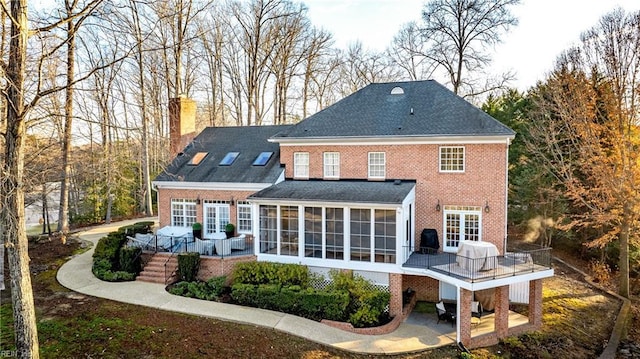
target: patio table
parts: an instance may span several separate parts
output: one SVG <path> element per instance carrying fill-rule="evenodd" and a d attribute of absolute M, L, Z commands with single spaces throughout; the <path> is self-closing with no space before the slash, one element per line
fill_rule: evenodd
<path fill-rule="evenodd" d="M 497 247 L 494 244 L 486 242 L 470 241 L 462 241 L 459 245 L 457 253 L 456 261 L 460 267 L 469 270 L 487 270 L 494 269 L 496 265 L 496 261 L 495 259 L 498 255 Z"/>

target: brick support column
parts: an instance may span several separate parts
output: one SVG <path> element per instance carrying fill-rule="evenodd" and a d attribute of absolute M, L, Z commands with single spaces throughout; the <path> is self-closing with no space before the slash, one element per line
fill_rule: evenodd
<path fill-rule="evenodd" d="M 529 323 L 534 326 L 537 331 L 542 325 L 542 304 L 543 296 L 542 289 L 543 287 L 541 279 L 530 281 L 529 286 L 529 304 L 528 308 L 529 316 Z"/>
<path fill-rule="evenodd" d="M 460 341 L 466 346 L 471 346 L 471 303 L 473 296 L 472 292 L 463 288 L 460 288 L 460 302 L 458 303 L 459 307 L 459 316 L 458 320 L 460 328 Z"/>
<path fill-rule="evenodd" d="M 509 318 L 509 286 L 503 286 L 495 288 L 495 328 L 496 334 L 498 338 L 502 338 L 508 336 Z"/>
<path fill-rule="evenodd" d="M 403 288 L 402 281 L 402 274 L 390 273 L 389 276 L 389 289 L 391 297 L 390 298 L 389 308 L 390 316 L 393 317 L 400 315 L 402 315 L 402 307 L 403 303 L 402 292 Z"/>

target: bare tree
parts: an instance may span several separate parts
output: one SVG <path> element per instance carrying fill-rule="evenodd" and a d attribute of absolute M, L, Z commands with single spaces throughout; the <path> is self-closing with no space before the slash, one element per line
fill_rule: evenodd
<path fill-rule="evenodd" d="M 62 234 L 63 243 L 69 228 L 69 187 L 71 167 L 70 163 L 72 134 L 73 114 L 73 84 L 75 81 L 75 51 L 76 47 L 75 40 L 76 34 L 83 21 L 87 19 L 91 13 L 103 0 L 93 0 L 85 4 L 81 7 L 78 0 L 65 0 L 66 20 L 65 21 L 67 26 L 65 42 L 67 46 L 66 59 L 67 59 L 66 68 L 65 105 L 65 121 L 63 139 L 63 150 L 62 157 L 63 177 L 61 182 L 60 195 L 60 201 L 58 229 Z"/>
<path fill-rule="evenodd" d="M 296 7 L 290 3 L 285 3 L 282 11 L 289 15 L 279 18 L 274 24 L 274 30 L 272 35 L 276 37 L 274 44 L 275 49 L 271 54 L 271 60 L 269 64 L 269 68 L 275 79 L 274 87 L 273 106 L 274 111 L 273 120 L 274 124 L 280 124 L 287 123 L 289 91 L 292 82 L 295 78 L 304 59 L 304 42 L 309 33 L 305 31 L 311 27 L 308 19 L 305 14 L 306 10 L 304 6 L 300 5 Z"/>
<path fill-rule="evenodd" d="M 404 25 L 399 32 L 395 35 L 391 46 L 386 50 L 394 65 L 400 68 L 405 73 L 407 78 L 412 81 L 429 79 L 435 70 L 436 64 L 430 60 L 427 53 L 428 49 L 421 30 L 414 21 Z"/>
<path fill-rule="evenodd" d="M 500 42 L 501 35 L 517 24 L 517 19 L 510 13 L 510 8 L 520 3 L 520 0 L 432 0 L 425 5 L 422 16 L 423 22 L 421 28 L 422 33 L 429 45 L 429 50 L 424 53 L 438 68 L 443 69 L 455 94 L 476 95 L 492 89 L 478 88 L 478 84 L 472 79 L 471 74 L 479 72 L 487 68 L 491 61 L 488 50 L 492 46 Z M 496 84 L 485 84 L 491 87 L 500 86 L 502 80 Z M 507 80 L 512 76 L 506 75 Z"/>
<path fill-rule="evenodd" d="M 28 244 L 25 223 L 23 178 L 24 160 L 24 143 L 26 115 L 24 92 L 24 81 L 26 64 L 28 32 L 27 11 L 27 0 L 12 0 L 8 10 L 4 1 L 0 2 L 11 23 L 11 31 L 8 62 L 2 62 L 3 71 L 6 75 L 7 89 L 2 92 L 7 104 L 7 126 L 4 134 L 5 147 L 0 196 L 2 224 L 0 234 L 3 244 L 7 251 L 11 281 L 11 292 L 17 352 L 21 358 L 39 358 L 39 348 L 34 304 L 29 267 Z"/>
<path fill-rule="evenodd" d="M 306 118 L 309 112 L 308 108 L 310 99 L 313 92 L 312 88 L 315 77 L 319 77 L 319 73 L 323 71 L 322 67 L 323 59 L 331 56 L 329 49 L 333 43 L 331 34 L 323 30 L 313 28 L 306 39 L 304 58 L 304 69 L 302 89 L 302 118 Z"/>
<path fill-rule="evenodd" d="M 364 49 L 361 42 L 357 42 L 350 45 L 345 55 L 342 69 L 343 85 L 341 92 L 341 96 L 346 96 L 370 84 L 370 83 L 391 81 L 397 77 L 397 69 L 389 63 L 389 59 L 383 52 L 368 51 Z"/>

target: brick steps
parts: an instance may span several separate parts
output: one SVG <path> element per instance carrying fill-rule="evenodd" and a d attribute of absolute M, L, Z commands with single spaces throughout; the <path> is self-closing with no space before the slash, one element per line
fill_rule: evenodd
<path fill-rule="evenodd" d="M 177 268 L 178 264 L 176 255 L 172 257 L 168 254 L 160 253 L 156 253 L 144 267 L 142 272 L 138 276 L 136 280 L 145 282 L 160 283 L 164 284 L 165 283 L 169 284 L 175 281 L 175 273 L 168 281 L 165 277 L 165 262 L 166 264 L 166 275 L 170 276 L 173 271 Z"/>

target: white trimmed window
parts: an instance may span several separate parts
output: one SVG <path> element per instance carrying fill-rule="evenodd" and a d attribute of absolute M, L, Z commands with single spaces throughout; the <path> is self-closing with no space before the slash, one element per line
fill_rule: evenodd
<path fill-rule="evenodd" d="M 385 152 L 368 152 L 368 177 L 376 179 L 385 179 L 385 169 L 386 165 L 385 158 Z"/>
<path fill-rule="evenodd" d="M 252 234 L 252 208 L 248 201 L 237 201 L 237 218 L 238 224 L 237 229 L 239 233 Z"/>
<path fill-rule="evenodd" d="M 439 164 L 440 172 L 465 172 L 465 148 L 461 146 L 443 146 L 439 148 Z"/>
<path fill-rule="evenodd" d="M 196 222 L 196 200 L 184 199 L 171 199 L 171 225 L 181 227 L 189 227 Z"/>
<path fill-rule="evenodd" d="M 340 178 L 340 152 L 324 152 L 324 178 Z"/>
<path fill-rule="evenodd" d="M 309 178 L 309 152 L 294 152 L 294 178 Z"/>

